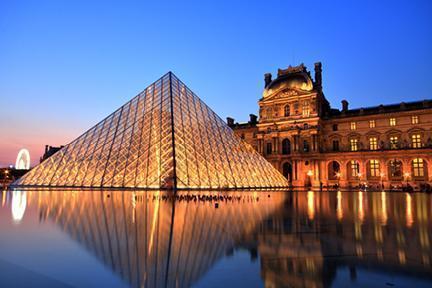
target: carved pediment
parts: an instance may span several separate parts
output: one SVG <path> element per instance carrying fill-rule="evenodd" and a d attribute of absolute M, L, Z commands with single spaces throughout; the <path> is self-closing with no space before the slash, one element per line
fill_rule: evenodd
<path fill-rule="evenodd" d="M 297 90 L 291 89 L 287 89 L 282 91 L 272 94 L 274 95 L 268 95 L 270 96 L 261 99 L 261 102 L 272 101 L 280 99 L 286 99 L 298 96 L 307 95 L 311 93 L 309 92 L 304 92 Z"/>

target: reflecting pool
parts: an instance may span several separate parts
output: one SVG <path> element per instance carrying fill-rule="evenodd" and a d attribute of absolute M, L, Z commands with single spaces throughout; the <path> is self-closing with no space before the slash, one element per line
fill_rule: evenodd
<path fill-rule="evenodd" d="M 217 192 L 179 192 L 175 196 L 169 192 L 105 191 L 6 191 L 0 192 L 0 287 L 282 287 L 430 287 L 432 283 L 431 249 L 432 197 L 427 194 L 377 192 L 251 191 Z"/>

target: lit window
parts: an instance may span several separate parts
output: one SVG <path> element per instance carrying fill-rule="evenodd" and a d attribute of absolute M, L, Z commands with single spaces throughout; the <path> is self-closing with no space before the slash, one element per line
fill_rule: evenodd
<path fill-rule="evenodd" d="M 304 101 L 303 103 L 302 110 L 303 116 L 304 116 L 308 117 L 310 114 L 310 108 L 309 101 Z"/>
<path fill-rule="evenodd" d="M 424 162 L 422 158 L 414 158 L 412 162 L 413 173 L 414 177 L 424 177 Z"/>
<path fill-rule="evenodd" d="M 390 118 L 389 121 L 390 126 L 396 126 L 396 118 Z"/>
<path fill-rule="evenodd" d="M 358 139 L 350 139 L 350 150 L 353 151 L 358 151 Z"/>
<path fill-rule="evenodd" d="M 358 177 L 360 172 L 359 162 L 355 161 L 356 160 L 352 160 L 350 161 L 351 165 L 351 176 L 354 177 Z"/>
<path fill-rule="evenodd" d="M 412 137 L 411 138 L 412 148 L 421 148 L 422 146 L 421 139 L 421 135 L 419 134 L 414 134 L 410 136 Z"/>
<path fill-rule="evenodd" d="M 352 130 L 356 130 L 356 122 L 351 122 L 350 125 L 350 129 Z"/>
<path fill-rule="evenodd" d="M 380 168 L 379 161 L 377 160 L 369 160 L 370 176 L 373 177 L 379 177 L 380 175 Z"/>
<path fill-rule="evenodd" d="M 391 136 L 390 139 L 390 149 L 398 149 L 398 137 L 396 136 Z"/>
<path fill-rule="evenodd" d="M 415 116 L 411 116 L 411 123 L 414 124 L 418 124 L 419 123 L 419 119 L 417 115 L 413 115 Z"/>
<path fill-rule="evenodd" d="M 369 138 L 369 149 L 372 150 L 377 150 L 378 148 L 378 142 L 376 137 L 373 137 Z"/>
<path fill-rule="evenodd" d="M 375 120 L 369 120 L 369 128 L 375 128 L 376 127 L 376 123 Z"/>
<path fill-rule="evenodd" d="M 289 105 L 285 105 L 284 110 L 284 115 L 285 117 L 290 116 L 290 106 Z"/>

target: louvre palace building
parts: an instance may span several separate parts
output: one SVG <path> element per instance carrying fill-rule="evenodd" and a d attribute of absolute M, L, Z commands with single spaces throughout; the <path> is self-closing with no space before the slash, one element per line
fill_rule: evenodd
<path fill-rule="evenodd" d="M 350 109 L 348 101 L 343 100 L 341 109 L 332 108 L 323 91 L 322 78 L 322 64 L 317 62 L 314 68 L 314 78 L 303 64 L 285 69 L 279 69 L 277 75 L 274 79 L 270 73 L 265 74 L 265 87 L 262 97 L 259 101 L 259 118 L 251 113 L 248 123 L 237 123 L 233 118 L 227 117 L 228 125 L 242 138 L 250 144 L 287 178 L 292 186 L 310 186 L 314 187 L 327 186 L 356 187 L 363 185 L 388 189 L 400 187 L 408 184 L 415 189 L 432 184 L 432 100 L 428 100 Z"/>

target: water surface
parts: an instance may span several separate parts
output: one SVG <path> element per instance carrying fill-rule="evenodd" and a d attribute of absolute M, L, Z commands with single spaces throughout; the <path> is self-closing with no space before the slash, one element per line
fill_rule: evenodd
<path fill-rule="evenodd" d="M 432 285 L 431 248 L 431 196 L 424 194 L 377 192 L 274 192 L 237 191 L 233 192 L 192 192 L 173 195 L 166 192 L 98 191 L 72 191 L 4 191 L 0 195 L 0 287 L 248 287 L 428 287 Z"/>

